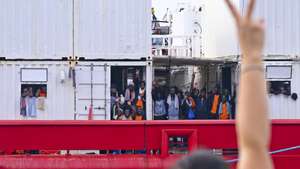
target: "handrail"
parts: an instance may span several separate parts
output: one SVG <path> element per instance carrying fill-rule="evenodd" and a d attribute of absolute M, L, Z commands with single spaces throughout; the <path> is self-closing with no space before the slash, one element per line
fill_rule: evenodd
<path fill-rule="evenodd" d="M 152 52 L 154 56 L 164 56 L 162 55 L 181 57 L 186 57 L 191 58 L 196 57 L 200 57 L 203 55 L 202 46 L 202 42 L 201 35 L 197 34 L 192 34 L 188 35 L 152 35 L 152 43 L 153 47 Z"/>
<path fill-rule="evenodd" d="M 299 146 L 295 146 L 287 148 L 285 148 L 269 152 L 270 155 L 278 154 L 279 153 L 291 151 L 300 149 L 300 144 Z M 228 163 L 235 163 L 239 161 L 238 157 L 237 159 L 227 160 L 225 161 Z"/>

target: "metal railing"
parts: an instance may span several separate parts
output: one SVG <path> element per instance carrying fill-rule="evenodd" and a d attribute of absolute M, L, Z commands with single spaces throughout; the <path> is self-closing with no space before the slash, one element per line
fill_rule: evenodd
<path fill-rule="evenodd" d="M 292 146 L 294 147 L 285 148 L 273 151 L 272 151 L 268 154 L 272 155 L 280 153 L 287 152 L 295 150 L 299 150 L 300 148 L 300 146 Z M 228 160 L 225 162 L 230 163 L 235 163 L 239 161 L 238 157 L 237 159 Z"/>
<path fill-rule="evenodd" d="M 180 57 L 187 58 L 202 57 L 203 55 L 202 44 L 201 35 L 195 35 L 197 34 L 193 35 L 177 35 L 179 36 L 173 35 L 152 35 L 152 52 L 153 56 L 165 56 Z"/>

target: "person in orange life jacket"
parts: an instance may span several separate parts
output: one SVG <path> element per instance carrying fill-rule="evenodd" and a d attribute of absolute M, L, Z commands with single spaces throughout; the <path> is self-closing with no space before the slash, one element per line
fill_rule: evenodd
<path fill-rule="evenodd" d="M 144 107 L 142 108 L 145 108 L 146 96 L 146 92 L 145 83 L 143 80 L 140 84 L 140 86 L 138 92 L 139 96 L 141 96 L 141 98 L 144 104 Z"/>
<path fill-rule="evenodd" d="M 212 119 L 218 119 L 218 111 L 219 105 L 221 101 L 221 96 L 218 91 L 218 89 L 219 88 L 215 87 L 213 92 L 211 96 L 210 97 L 210 114 Z"/>
<path fill-rule="evenodd" d="M 131 82 L 125 92 L 125 102 L 126 100 L 127 104 L 132 105 L 134 104 L 136 95 L 135 94 L 134 87 L 134 83 Z"/>
<path fill-rule="evenodd" d="M 141 110 L 140 111 L 139 113 L 141 113 L 143 119 L 145 119 L 145 115 L 144 111 L 145 103 L 142 98 L 142 96 L 138 96 L 137 103 L 136 101 L 136 106 L 137 110 Z"/>
<path fill-rule="evenodd" d="M 137 107 L 137 110 L 135 114 L 135 118 L 133 118 L 137 121 L 139 121 L 144 120 L 143 115 L 143 109 L 141 107 Z"/>
<path fill-rule="evenodd" d="M 231 111 L 231 107 L 229 102 L 228 101 L 226 96 L 224 94 L 222 97 L 222 101 L 219 106 L 219 110 L 218 113 L 219 119 L 224 120 L 230 119 Z"/>

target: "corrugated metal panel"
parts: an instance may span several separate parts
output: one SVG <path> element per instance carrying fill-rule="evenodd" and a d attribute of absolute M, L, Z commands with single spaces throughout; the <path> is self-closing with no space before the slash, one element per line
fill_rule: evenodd
<path fill-rule="evenodd" d="M 264 19 L 266 23 L 266 45 L 264 53 L 266 55 L 300 55 L 300 22 L 299 18 L 300 14 L 300 0 L 259 0 L 256 5 L 255 16 Z M 215 57 L 235 55 L 240 53 L 236 36 L 234 23 L 231 16 L 228 11 L 228 8 L 223 4 L 225 3 L 218 0 L 204 0 L 204 22 L 203 26 L 204 32 L 204 48 L 206 57 Z M 243 12 L 245 12 L 247 0 L 233 0 L 237 7 Z"/>
<path fill-rule="evenodd" d="M 238 46 L 235 28 L 234 24 L 233 19 L 226 6 L 223 0 L 203 0 L 203 13 L 204 11 L 203 18 L 203 44 L 204 56 L 206 57 L 213 58 L 223 56 L 227 56 L 236 55 L 238 52 Z M 239 0 L 233 0 L 237 4 Z"/>
<path fill-rule="evenodd" d="M 266 25 L 266 42 L 265 55 L 300 55 L 300 19 L 299 21 L 300 13 L 300 0 L 257 0 L 257 7 L 255 11 L 255 16 L 259 18 L 264 18 Z M 248 0 L 242 0 L 241 6 L 241 10 L 245 13 L 246 7 Z"/>
<path fill-rule="evenodd" d="M 37 118 L 33 119 L 56 120 L 72 120 L 74 117 L 74 91 L 72 85 L 72 80 L 66 79 L 65 83 L 60 83 L 60 75 L 61 71 L 65 71 L 66 77 L 69 69 L 68 65 L 63 64 L 59 63 L 37 63 L 21 62 L 17 63 L 6 63 L 0 64 L 0 78 L 1 76 L 0 91 L 1 96 L 0 99 L 0 119 L 23 119 L 20 115 L 21 81 L 20 72 L 21 68 L 48 68 L 47 95 L 45 102 L 45 111 L 37 114 Z"/>
<path fill-rule="evenodd" d="M 8 58 L 59 58 L 71 55 L 72 53 L 72 1 L 68 0 L 1 0 L 0 13 L 0 56 Z"/>
<path fill-rule="evenodd" d="M 73 54 L 73 42 L 75 46 L 74 49 L 76 55 L 88 58 L 107 58 L 111 59 L 118 58 L 138 58 L 150 56 L 151 52 L 151 1 L 147 0 L 75 0 L 73 5 L 73 0 L 1 0 L 0 13 L 0 56 L 8 58 L 24 58 L 59 59 Z M 73 37 L 73 28 L 75 32 Z"/>
<path fill-rule="evenodd" d="M 96 58 L 108 58 L 112 59 L 127 58 L 138 58 L 150 56 L 151 46 L 151 1 L 147 0 L 100 0 L 79 0 L 76 5 L 75 38 L 75 51 L 76 55 L 80 56 Z"/>
<path fill-rule="evenodd" d="M 290 96 L 278 95 L 269 95 L 269 104 L 272 119 L 300 119 L 300 100 L 298 97 L 297 101 L 292 100 Z M 293 66 L 293 70 L 291 82 L 291 92 L 296 94 L 297 92 L 299 98 L 300 91 L 300 75 L 299 77 L 300 69 L 300 62 L 295 62 L 290 64 Z M 285 63 L 279 62 L 274 62 L 270 64 L 277 65 L 282 65 Z M 266 63 L 269 64 L 271 63 Z"/>

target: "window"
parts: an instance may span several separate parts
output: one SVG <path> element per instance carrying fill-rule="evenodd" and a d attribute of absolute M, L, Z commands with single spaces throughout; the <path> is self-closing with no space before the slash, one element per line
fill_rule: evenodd
<path fill-rule="evenodd" d="M 292 66 L 287 65 L 285 66 L 275 65 L 277 66 L 273 65 L 275 66 L 267 66 L 266 69 L 266 78 L 269 79 L 291 79 L 292 77 Z"/>
<path fill-rule="evenodd" d="M 45 100 L 47 96 L 47 85 L 45 84 L 22 84 L 21 87 L 20 107 L 20 115 L 25 118 L 29 117 L 32 118 L 37 118 L 41 112 L 45 111 Z"/>
<path fill-rule="evenodd" d="M 274 94 L 276 95 L 280 94 L 289 95 L 287 96 L 291 95 L 291 82 L 289 81 L 270 81 L 268 82 L 269 92 L 270 94 Z"/>
<path fill-rule="evenodd" d="M 25 95 L 36 97 L 47 97 L 47 85 L 45 84 L 22 84 L 21 87 L 21 93 L 24 98 Z"/>
<path fill-rule="evenodd" d="M 188 149 L 188 137 L 186 136 L 180 136 L 182 137 L 178 136 L 179 137 L 174 136 L 173 137 L 169 137 L 168 143 L 169 143 L 168 149 L 169 149 L 168 153 L 171 154 L 188 154 L 189 150 Z"/>
<path fill-rule="evenodd" d="M 21 82 L 47 82 L 48 80 L 48 70 L 45 68 L 22 68 L 21 71 Z"/>

